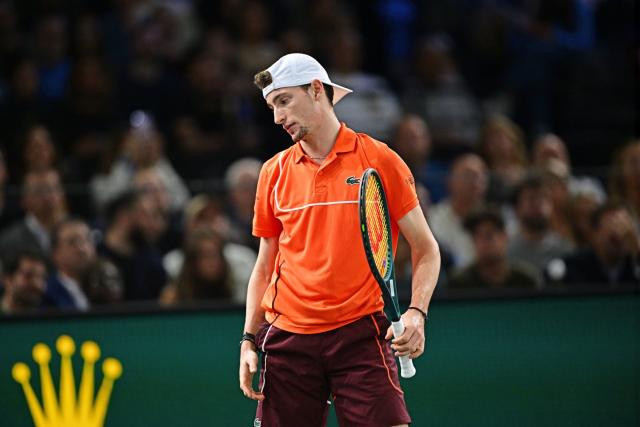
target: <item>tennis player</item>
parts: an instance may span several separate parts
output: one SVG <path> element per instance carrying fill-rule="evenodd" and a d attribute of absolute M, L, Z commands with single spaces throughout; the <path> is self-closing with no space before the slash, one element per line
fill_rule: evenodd
<path fill-rule="evenodd" d="M 256 195 L 253 234 L 261 239 L 258 259 L 249 281 L 244 332 L 241 342 L 239 380 L 244 395 L 259 402 L 254 426 L 324 426 L 332 399 L 340 426 L 406 426 L 411 422 L 398 379 L 395 356 L 419 357 L 425 350 L 425 319 L 439 271 L 439 250 L 419 205 L 414 180 L 406 164 L 387 145 L 350 129 L 335 116 L 333 105 L 352 91 L 332 82 L 324 68 L 311 56 L 295 53 L 282 57 L 270 67 L 255 76 L 255 81 L 274 116 L 274 120 L 291 138 L 294 144 L 265 163 L 261 171 Z M 359 229 L 358 200 L 359 181 L 364 169 L 376 167 L 386 189 L 391 219 L 394 250 L 400 231 L 411 246 L 413 272 L 410 308 L 401 316 L 407 329 L 388 346 L 392 333 L 384 313 L 380 289 L 367 263 Z M 263 353 L 258 391 L 253 388 L 252 379 L 258 368 L 258 349 Z"/>

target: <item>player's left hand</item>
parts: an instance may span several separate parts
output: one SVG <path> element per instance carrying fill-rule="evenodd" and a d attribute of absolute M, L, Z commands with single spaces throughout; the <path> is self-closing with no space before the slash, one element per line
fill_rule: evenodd
<path fill-rule="evenodd" d="M 401 317 L 405 327 L 404 333 L 400 337 L 393 339 L 391 347 L 395 352 L 395 357 L 408 356 L 413 360 L 424 353 L 425 345 L 425 323 L 423 315 L 418 310 L 407 310 Z M 385 338 L 388 340 L 393 337 L 393 332 L 391 327 L 389 327 Z"/>

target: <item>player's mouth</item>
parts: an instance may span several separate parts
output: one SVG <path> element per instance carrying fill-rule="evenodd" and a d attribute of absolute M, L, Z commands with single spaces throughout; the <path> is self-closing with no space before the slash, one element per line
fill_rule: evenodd
<path fill-rule="evenodd" d="M 295 124 L 296 123 L 292 123 L 288 125 L 285 125 L 284 127 L 285 131 L 290 134 L 292 134 L 293 128 Z"/>

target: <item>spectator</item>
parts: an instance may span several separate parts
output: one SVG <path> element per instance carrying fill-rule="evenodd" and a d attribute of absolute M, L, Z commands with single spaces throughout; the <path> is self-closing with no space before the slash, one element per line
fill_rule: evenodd
<path fill-rule="evenodd" d="M 42 305 L 46 284 L 46 275 L 47 269 L 45 260 L 40 253 L 27 250 L 16 250 L 7 258 L 3 260 L 3 275 L 2 286 L 4 290 L 2 297 L 0 308 L 0 314 L 13 314 L 34 311 Z"/>
<path fill-rule="evenodd" d="M 211 299 L 231 301 L 236 300 L 235 295 L 247 293 L 240 290 L 232 289 L 230 266 L 226 261 L 223 253 L 224 247 L 224 240 L 210 227 L 203 227 L 195 230 L 186 238 L 184 249 L 184 260 L 176 281 L 166 286 L 161 295 L 161 301 L 165 303 L 171 303 Z"/>
<path fill-rule="evenodd" d="M 515 186 L 524 176 L 528 163 L 523 133 L 517 125 L 505 116 L 492 116 L 486 123 L 481 131 L 478 151 L 489 167 L 489 185 L 487 199 L 491 202 L 498 204 L 503 204 L 507 202 Z"/>
<path fill-rule="evenodd" d="M 109 204 L 106 210 L 106 216 L 107 224 L 103 240 L 98 247 L 99 253 L 114 263 L 121 274 L 124 284 L 124 300 L 155 300 L 166 283 L 166 273 L 163 267 L 161 253 L 152 243 L 152 239 L 156 236 L 157 230 L 161 228 L 158 224 L 159 220 L 153 213 L 153 205 L 150 200 L 135 192 L 128 192 L 119 196 Z"/>
<path fill-rule="evenodd" d="M 485 209 L 474 212 L 465 219 L 464 225 L 472 236 L 476 257 L 474 263 L 455 274 L 449 281 L 449 289 L 456 289 L 469 288 L 484 289 L 516 288 L 523 289 L 535 289 L 540 287 L 542 283 L 541 274 L 532 266 L 518 261 L 514 262 L 509 261 L 507 254 L 508 238 L 504 221 L 499 210 Z"/>
<path fill-rule="evenodd" d="M 59 174 L 56 170 L 51 169 L 43 171 L 29 173 L 23 178 L 22 193 L 22 206 L 25 212 L 24 217 L 11 225 L 0 234 L 0 253 L 4 256 L 18 248 L 28 248 L 39 253 L 47 260 L 50 249 L 50 233 L 54 226 L 67 215 L 64 190 L 61 184 Z"/>
<path fill-rule="evenodd" d="M 148 114 L 138 111 L 131 115 L 131 127 L 125 134 L 120 151 L 120 156 L 111 167 L 108 174 L 95 176 L 91 183 L 92 193 L 98 207 L 102 208 L 117 196 L 131 187 L 136 170 L 151 168 L 155 169 L 165 186 L 170 197 L 170 206 L 172 210 L 181 210 L 189 197 L 189 191 L 164 154 L 164 141 L 161 135 L 155 128 Z"/>
<path fill-rule="evenodd" d="M 632 219 L 630 212 L 624 205 L 617 203 L 608 203 L 596 209 L 592 217 L 593 238 L 591 248 L 568 256 L 563 259 L 554 260 L 546 270 L 551 279 L 560 281 L 568 285 L 589 285 L 598 286 L 607 285 L 611 287 L 621 284 L 640 284 L 640 260 L 638 256 L 640 249 L 640 235 Z"/>
<path fill-rule="evenodd" d="M 228 214 L 231 228 L 228 240 L 235 243 L 251 247 L 257 251 L 259 242 L 256 238 L 252 236 L 252 224 L 253 218 L 255 197 L 259 175 L 262 167 L 262 162 L 256 159 L 250 158 L 243 158 L 230 165 L 225 174 L 225 182 L 228 194 Z"/>
<path fill-rule="evenodd" d="M 67 20 L 65 16 L 52 14 L 41 17 L 38 22 L 36 30 L 36 46 L 38 54 L 39 64 L 40 86 L 41 96 L 48 101 L 58 103 L 62 100 L 66 92 L 71 71 L 71 64 L 68 52 Z"/>
<path fill-rule="evenodd" d="M 400 117 L 401 111 L 397 97 L 390 89 L 388 82 L 381 76 L 362 71 L 361 59 L 363 48 L 359 35 L 353 29 L 343 29 L 336 33 L 330 50 L 331 68 L 330 74 L 337 84 L 352 88 L 353 92 L 349 97 L 345 97 L 335 108 L 336 114 L 340 120 L 346 122 L 354 131 L 366 133 L 377 139 L 386 140 L 391 136 L 392 128 Z"/>
<path fill-rule="evenodd" d="M 559 170 L 559 168 L 565 168 L 568 176 L 568 187 L 569 193 L 573 196 L 579 194 L 592 193 L 599 203 L 603 203 L 606 197 L 602 184 L 595 178 L 588 176 L 576 176 L 572 174 L 571 162 L 566 145 L 562 139 L 554 134 L 548 133 L 542 135 L 534 141 L 532 152 L 532 165 L 540 170 Z"/>
<path fill-rule="evenodd" d="M 210 228 L 222 239 L 223 247 L 223 255 L 226 263 L 229 267 L 229 278 L 233 300 L 238 303 L 245 303 L 246 289 L 252 269 L 256 261 L 256 253 L 249 247 L 228 241 L 226 235 L 230 229 L 229 221 L 224 212 L 222 202 L 213 196 L 203 194 L 199 194 L 192 199 L 187 206 L 184 213 L 185 225 L 185 241 L 189 240 L 191 235 L 198 229 L 205 228 Z M 185 255 L 182 249 L 177 249 L 164 256 L 163 263 L 165 269 L 174 282 L 178 277 L 185 259 Z"/>
<path fill-rule="evenodd" d="M 56 151 L 56 147 L 52 140 L 49 130 L 41 124 L 31 124 L 33 125 L 27 126 L 21 139 L 21 167 L 17 177 L 21 177 L 31 172 L 40 172 L 51 169 L 56 167 L 57 156 Z"/>
<path fill-rule="evenodd" d="M 570 199 L 569 206 L 569 213 L 568 215 L 571 220 L 571 224 L 573 231 L 574 241 L 577 249 L 582 250 L 591 246 L 591 237 L 592 233 L 591 224 L 591 219 L 596 209 L 603 204 L 592 193 L 576 194 Z"/>
<path fill-rule="evenodd" d="M 533 174 L 525 177 L 515 190 L 515 208 L 518 228 L 509 243 L 508 250 L 509 256 L 512 261 L 523 261 L 535 266 L 542 273 L 550 260 L 567 255 L 573 248 L 572 244 L 550 228 L 553 211 L 553 206 L 550 191 L 542 176 Z"/>
<path fill-rule="evenodd" d="M 64 309 L 87 311 L 91 305 L 90 301 L 83 287 L 83 282 L 92 264 L 96 258 L 96 251 L 88 225 L 81 220 L 72 218 L 67 218 L 56 225 L 51 234 L 51 253 L 55 271 L 48 279 L 46 293 L 47 299 L 53 306 Z"/>
<path fill-rule="evenodd" d="M 446 184 L 446 176 L 448 172 L 448 166 L 441 161 L 430 159 L 432 144 L 430 130 L 422 118 L 413 114 L 408 114 L 401 118 L 396 127 L 390 145 L 408 165 L 417 181 L 424 185 L 428 191 L 431 202 L 438 203 L 447 195 Z"/>
<path fill-rule="evenodd" d="M 151 240 L 155 242 L 158 248 L 164 254 L 180 246 L 183 232 L 182 225 L 182 211 L 178 210 L 173 210 L 170 204 L 170 197 L 164 183 L 161 178 L 156 169 L 150 168 L 138 170 L 133 179 L 133 189 L 149 200 L 150 206 L 158 229 L 149 236 Z"/>
<path fill-rule="evenodd" d="M 611 198 L 624 202 L 629 206 L 637 224 L 640 224 L 640 140 L 633 140 L 625 145 L 616 155 L 611 170 L 610 188 Z"/>
<path fill-rule="evenodd" d="M 449 197 L 431 208 L 429 215 L 429 222 L 435 236 L 441 246 L 452 253 L 456 267 L 467 267 L 474 259 L 474 251 L 472 239 L 468 232 L 464 229 L 463 224 L 464 219 L 470 212 L 484 204 L 487 187 L 487 169 L 483 160 L 475 154 L 466 154 L 456 159 L 453 163 L 448 180 Z"/>
<path fill-rule="evenodd" d="M 418 114 L 430 125 L 431 132 L 433 139 L 435 156 L 439 158 L 455 156 L 467 150 L 475 144 L 478 133 L 480 114 L 475 98 L 467 89 L 462 76 L 459 72 L 453 56 L 451 39 L 446 35 L 437 35 L 428 38 L 419 43 L 416 58 L 416 74 L 415 78 L 404 91 L 404 104 L 407 112 Z"/>

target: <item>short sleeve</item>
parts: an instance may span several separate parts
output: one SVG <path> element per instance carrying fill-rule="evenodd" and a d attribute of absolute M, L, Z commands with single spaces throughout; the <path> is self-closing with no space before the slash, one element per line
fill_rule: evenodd
<path fill-rule="evenodd" d="M 257 186 L 256 197 L 254 207 L 253 229 L 252 232 L 255 237 L 273 237 L 279 235 L 282 229 L 282 224 L 275 216 L 271 200 L 272 200 L 273 189 L 277 178 L 274 173 L 273 163 L 267 162 L 261 170 Z"/>
<path fill-rule="evenodd" d="M 415 184 L 415 180 L 409 168 L 396 152 L 385 146 L 382 155 L 379 159 L 379 164 L 378 168 L 384 185 L 391 217 L 393 221 L 397 222 L 405 215 L 419 204 Z"/>

